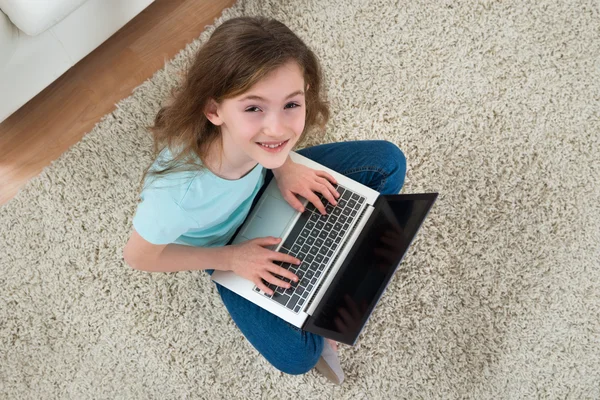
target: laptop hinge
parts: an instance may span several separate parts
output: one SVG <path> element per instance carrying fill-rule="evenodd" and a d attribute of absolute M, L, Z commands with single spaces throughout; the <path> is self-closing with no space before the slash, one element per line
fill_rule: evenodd
<path fill-rule="evenodd" d="M 322 280 L 318 287 L 315 289 L 314 294 L 307 304 L 304 312 L 310 315 L 312 315 L 329 286 L 358 237 L 362 229 L 369 219 L 374 210 L 373 206 L 367 204 L 359 217 L 358 221 L 351 230 L 348 235 L 346 240 L 342 244 L 342 249 L 332 261 L 330 268 L 325 274 L 326 278 Z"/>

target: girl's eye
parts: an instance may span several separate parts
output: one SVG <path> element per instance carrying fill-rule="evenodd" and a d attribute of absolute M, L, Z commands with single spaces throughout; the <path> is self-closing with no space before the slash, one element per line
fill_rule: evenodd
<path fill-rule="evenodd" d="M 285 106 L 286 110 L 288 108 L 295 108 L 300 107 L 300 105 L 296 103 L 289 103 Z M 287 107 L 290 106 L 292 107 Z"/>
<path fill-rule="evenodd" d="M 249 112 L 256 112 L 256 110 L 261 110 L 258 107 L 254 106 L 248 108 L 244 111 Z"/>

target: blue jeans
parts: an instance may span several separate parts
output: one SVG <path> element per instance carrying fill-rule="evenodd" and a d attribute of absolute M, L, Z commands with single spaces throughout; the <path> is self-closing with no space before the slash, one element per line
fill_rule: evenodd
<path fill-rule="evenodd" d="M 299 329 L 216 283 L 222 299 L 233 320 L 250 343 L 277 369 L 288 374 L 303 374 L 312 369 L 320 357 L 324 343 L 323 337 Z M 369 187 L 383 194 L 398 194 L 405 180 L 406 166 L 405 156 L 396 145 L 386 141 L 377 140 L 375 141 L 360 141 L 325 144 L 299 150 L 298 153 Z M 267 185 L 274 175 L 268 170 L 263 188 Z M 206 270 L 210 275 L 214 270 Z M 257 200 L 262 191 L 256 196 Z"/>

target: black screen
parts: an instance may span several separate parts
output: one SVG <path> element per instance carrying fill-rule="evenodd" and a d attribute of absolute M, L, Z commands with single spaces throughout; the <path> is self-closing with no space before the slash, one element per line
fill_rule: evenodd
<path fill-rule="evenodd" d="M 375 203 L 373 212 L 328 290 L 310 319 L 306 323 L 304 329 L 347 344 L 354 343 L 404 255 L 407 249 L 436 198 L 438 194 L 427 194 L 423 195 L 381 195 Z"/>

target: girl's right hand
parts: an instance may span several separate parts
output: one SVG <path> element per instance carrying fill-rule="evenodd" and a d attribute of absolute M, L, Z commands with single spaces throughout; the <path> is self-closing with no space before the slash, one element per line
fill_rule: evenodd
<path fill-rule="evenodd" d="M 298 277 L 294 274 L 281 266 L 274 264 L 274 261 L 280 261 L 298 265 L 302 261 L 290 255 L 271 250 L 264 247 L 276 245 L 282 240 L 280 238 L 268 237 L 263 238 L 257 238 L 241 243 L 230 246 L 231 250 L 231 256 L 229 262 L 229 269 L 238 275 L 253 282 L 257 287 L 267 294 L 272 295 L 273 291 L 266 285 L 264 281 L 284 288 L 289 288 L 291 284 L 275 277 L 274 274 L 287 278 L 295 282 L 298 282 Z"/>

